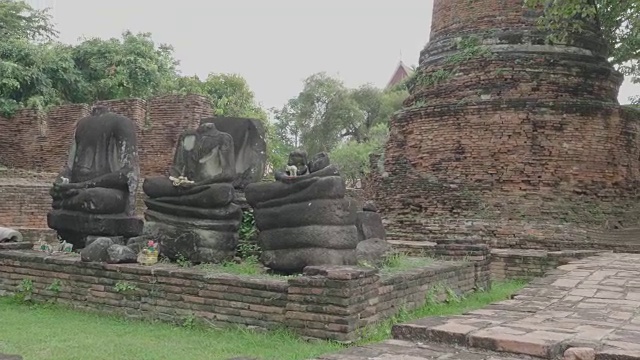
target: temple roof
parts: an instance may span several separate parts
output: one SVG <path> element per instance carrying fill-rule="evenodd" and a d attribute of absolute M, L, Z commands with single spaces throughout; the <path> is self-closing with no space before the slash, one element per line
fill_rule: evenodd
<path fill-rule="evenodd" d="M 387 85 L 387 89 L 392 87 L 396 85 L 402 81 L 412 73 L 413 71 L 408 67 L 401 61 L 400 61 L 397 68 L 392 77 Z"/>

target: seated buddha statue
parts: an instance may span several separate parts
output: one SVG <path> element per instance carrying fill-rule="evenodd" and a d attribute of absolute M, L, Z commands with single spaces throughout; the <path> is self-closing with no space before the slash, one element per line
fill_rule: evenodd
<path fill-rule="evenodd" d="M 196 130 L 187 130 L 179 138 L 172 165 L 167 176 L 147 178 L 143 184 L 143 191 L 149 197 L 144 201 L 147 206 L 146 215 L 145 234 L 153 237 L 159 241 L 162 253 L 171 259 L 185 258 L 194 263 L 214 263 L 226 260 L 235 254 L 238 238 L 237 233 L 242 217 L 242 211 L 240 207 L 232 203 L 234 196 L 233 182 L 236 177 L 233 139 L 229 134 L 219 131 L 212 122 L 200 125 Z"/>
<path fill-rule="evenodd" d="M 50 191 L 53 209 L 48 215 L 48 224 L 50 228 L 55 229 L 60 237 L 77 248 L 83 248 L 88 236 L 116 236 L 131 237 L 139 235 L 142 230 L 142 220 L 135 217 L 135 195 L 138 187 L 139 165 L 135 124 L 130 119 L 110 112 L 105 107 L 95 107 L 90 116 L 80 119 L 77 124 L 67 163 L 56 179 Z"/>

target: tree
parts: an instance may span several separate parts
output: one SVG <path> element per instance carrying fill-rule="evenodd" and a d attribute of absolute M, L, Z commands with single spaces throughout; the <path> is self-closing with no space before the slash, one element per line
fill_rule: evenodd
<path fill-rule="evenodd" d="M 544 7 L 544 13 L 540 20 L 540 25 L 550 31 L 549 40 L 562 43 L 573 33 L 579 33 L 585 31 L 586 25 L 586 20 L 593 22 L 597 25 L 608 46 L 610 54 L 609 60 L 624 76 L 629 76 L 634 83 L 640 83 L 640 0 L 565 0 L 561 1 L 537 0 L 525 0 L 526 4 L 532 8 Z"/>
<path fill-rule="evenodd" d="M 68 100 L 72 102 L 90 102 L 98 100 L 106 100 L 128 98 L 144 98 L 165 93 L 173 87 L 177 77 L 177 72 L 176 68 L 179 63 L 173 56 L 173 49 L 170 45 L 162 44 L 156 46 L 150 33 L 144 33 L 134 34 L 129 31 L 125 31 L 120 39 L 114 38 L 105 40 L 97 38 L 86 39 L 72 49 L 73 57 L 76 67 L 84 80 L 84 89 Z"/>
<path fill-rule="evenodd" d="M 41 110 L 51 105 L 63 104 L 69 96 L 81 90 L 82 77 L 75 68 L 70 49 L 64 45 L 54 43 L 43 45 L 34 44 L 23 39 L 16 38 L 0 42 L 0 72 L 3 76 L 0 80 L 0 111 L 6 116 L 23 107 L 27 107 Z"/>
<path fill-rule="evenodd" d="M 208 97 L 211 101 L 212 106 L 215 110 L 216 115 L 221 116 L 228 116 L 247 117 L 259 119 L 266 121 L 268 117 L 266 111 L 256 104 L 255 97 L 247 82 L 242 76 L 235 74 L 218 74 L 212 73 L 202 82 L 197 76 L 187 77 L 178 77 L 173 87 L 172 91 L 176 93 L 191 94 L 199 94 Z"/>
<path fill-rule="evenodd" d="M 385 91 L 368 84 L 351 91 L 351 96 L 356 103 L 361 112 L 360 116 L 354 118 L 354 122 L 347 124 L 345 133 L 341 136 L 349 136 L 359 143 L 368 141 L 370 137 L 370 133 L 374 127 L 380 124 L 386 124 L 393 113 L 402 107 L 402 104 L 408 95 L 408 91 L 400 89 L 389 91 Z"/>
<path fill-rule="evenodd" d="M 370 171 L 369 157 L 371 153 L 378 152 L 383 149 L 388 137 L 388 129 L 387 124 L 379 123 L 371 129 L 368 142 L 358 142 L 353 140 L 341 144 L 330 153 L 331 162 L 337 166 L 348 187 L 356 187 L 358 181 L 367 175 Z"/>
<path fill-rule="evenodd" d="M 349 89 L 339 80 L 328 76 L 324 73 L 317 73 L 304 80 L 304 88 L 297 97 L 290 99 L 281 110 L 272 110 L 275 121 L 274 127 L 276 135 L 282 145 L 282 155 L 296 148 L 304 148 L 311 155 L 321 151 L 329 152 L 331 160 L 340 170 L 348 185 L 353 186 L 369 172 L 369 155 L 373 152 L 381 151 L 386 141 L 388 133 L 388 122 L 393 113 L 402 107 L 402 103 L 408 95 L 406 87 L 401 86 L 388 90 L 382 90 L 368 84 L 355 89 Z"/>
<path fill-rule="evenodd" d="M 24 39 L 30 41 L 47 41 L 57 38 L 58 34 L 52 23 L 52 18 L 47 10 L 36 10 L 23 1 L 7 0 L 0 0 L 0 43 L 10 39 Z"/>
<path fill-rule="evenodd" d="M 278 134 L 284 141 L 292 147 L 303 147 L 311 154 L 323 151 L 330 152 L 339 145 L 353 140 L 357 143 L 367 142 L 372 128 L 379 124 L 386 124 L 392 113 L 400 108 L 408 93 L 403 89 L 392 91 L 383 91 L 368 84 L 356 89 L 348 89 L 340 80 L 330 77 L 324 73 L 318 73 L 307 78 L 304 82 L 304 88 L 296 98 L 290 99 L 282 109 L 274 112 Z"/>

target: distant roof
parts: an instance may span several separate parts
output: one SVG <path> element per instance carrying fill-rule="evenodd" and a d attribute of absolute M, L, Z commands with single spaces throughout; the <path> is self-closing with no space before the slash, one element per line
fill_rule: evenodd
<path fill-rule="evenodd" d="M 400 61 L 397 68 L 388 84 L 387 85 L 387 89 L 392 87 L 398 84 L 402 81 L 409 76 L 410 76 L 413 71 L 408 67 L 401 61 Z"/>

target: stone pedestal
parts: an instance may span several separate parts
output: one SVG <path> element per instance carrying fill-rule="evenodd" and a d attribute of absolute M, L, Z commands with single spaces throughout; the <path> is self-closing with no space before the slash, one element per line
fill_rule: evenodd
<path fill-rule="evenodd" d="M 48 226 L 56 231 L 61 239 L 66 241 L 74 245 L 74 249 L 80 249 L 84 248 L 88 237 L 120 237 L 129 238 L 138 236 L 142 233 L 143 227 L 143 219 L 122 214 L 108 215 L 90 214 L 72 211 L 62 210 L 53 210 L 48 213 L 47 218 Z"/>
<path fill-rule="evenodd" d="M 234 258 L 238 241 L 238 232 L 242 218 L 242 211 L 240 207 L 234 204 L 230 204 L 222 208 L 215 210 L 216 218 L 205 219 L 170 215 L 151 210 L 145 212 L 146 221 L 144 228 L 145 238 L 159 242 L 161 254 L 172 260 L 185 259 L 195 263 L 220 263 Z M 214 209 L 209 214 L 214 215 Z"/>

